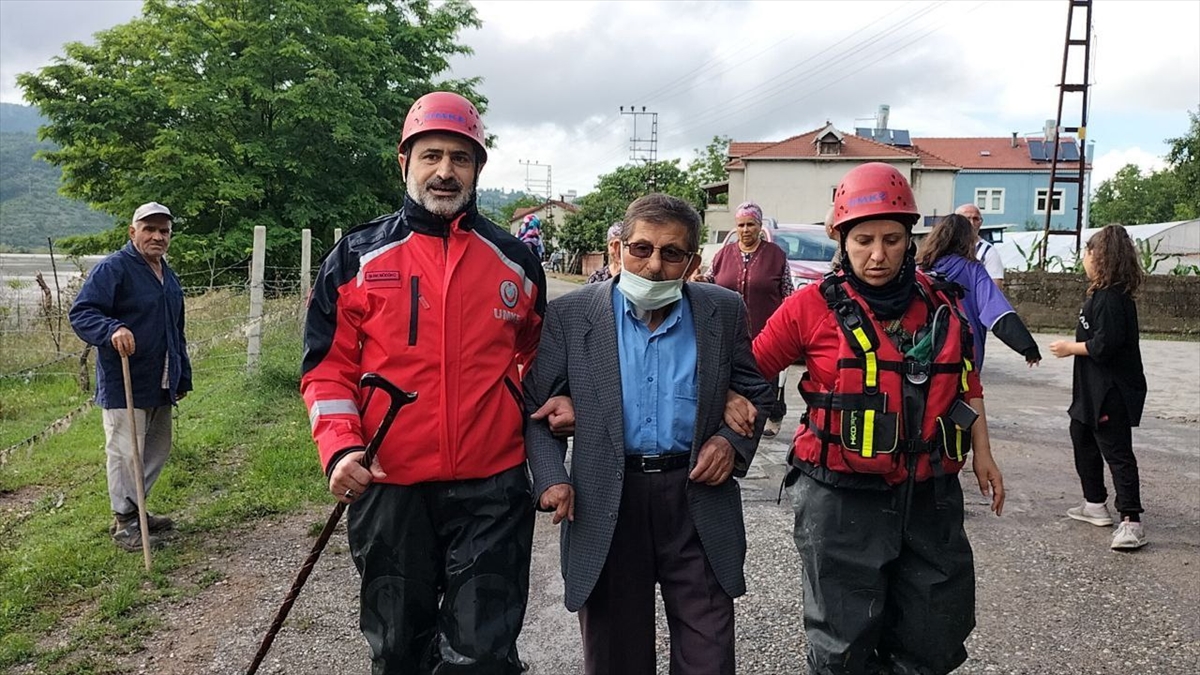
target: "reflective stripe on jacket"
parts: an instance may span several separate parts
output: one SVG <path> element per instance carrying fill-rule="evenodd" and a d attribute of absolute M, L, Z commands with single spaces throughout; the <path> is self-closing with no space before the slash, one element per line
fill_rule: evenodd
<path fill-rule="evenodd" d="M 545 275 L 526 246 L 471 209 L 444 227 L 443 236 L 428 233 L 412 221 L 431 216 L 407 199 L 404 210 L 354 229 L 342 239 L 321 266 L 308 307 L 301 385 L 323 469 L 338 452 L 368 443 L 388 407 L 387 396 L 380 392 L 363 411 L 367 398 L 356 385 L 363 372 L 378 372 L 400 388 L 418 393 L 418 400 L 404 409 L 380 447 L 378 458 L 390 484 L 489 477 L 526 461 L 523 440 L 524 413 L 519 371 L 535 354 L 545 307 Z"/>
<path fill-rule="evenodd" d="M 877 339 L 872 360 L 856 351 L 822 293 L 822 284 L 810 284 L 787 298 L 754 342 L 754 353 L 764 377 L 771 378 L 799 357 L 804 357 L 808 369 L 799 386 L 809 405 L 805 424 L 801 424 L 793 441 L 794 458 L 838 472 L 881 475 L 888 484 L 898 484 L 909 476 L 903 452 L 914 447 L 906 439 L 926 446 L 918 454 L 915 479 L 921 481 L 933 476 L 929 451 L 944 452 L 942 430 L 949 433 L 955 459 L 942 455 L 941 470 L 945 473 L 957 472 L 963 464 L 957 457 L 961 442 L 969 440 L 969 434 L 956 434 L 952 425 L 944 427 L 944 417 L 956 400 L 982 398 L 982 390 L 976 370 L 964 363 L 972 355 L 963 349 L 963 322 L 959 312 L 949 311 L 944 341 L 933 357 L 919 439 L 907 439 L 903 415 L 902 354 L 885 334 L 885 326 L 877 321 L 848 283 L 841 286 L 856 304 Z M 928 323 L 929 305 L 916 294 L 900 324 L 904 330 L 914 334 Z M 933 289 L 929 278 L 919 271 L 916 278 L 935 307 L 953 301 Z M 867 391 L 865 373 L 868 361 L 873 360 L 877 391 Z M 863 438 L 864 428 L 875 432 Z"/>

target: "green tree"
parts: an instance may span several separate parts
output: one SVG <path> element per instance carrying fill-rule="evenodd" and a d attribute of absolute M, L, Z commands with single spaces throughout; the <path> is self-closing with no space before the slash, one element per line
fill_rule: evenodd
<path fill-rule="evenodd" d="M 1200 217 L 1200 112 L 1189 112 L 1189 131 L 1182 136 L 1164 140 L 1171 146 L 1166 156 L 1167 168 L 1144 175 L 1137 165 L 1126 165 L 1110 179 L 1102 182 L 1095 192 L 1090 209 L 1089 226 L 1096 227 L 1112 223 L 1132 225 L 1190 219 Z"/>
<path fill-rule="evenodd" d="M 1170 169 L 1177 179 L 1179 191 L 1175 219 L 1187 219 L 1200 217 L 1200 107 L 1196 112 L 1189 111 L 1190 126 L 1187 134 L 1177 138 L 1167 139 L 1170 149 L 1166 157 Z"/>
<path fill-rule="evenodd" d="M 18 85 L 49 121 L 39 134 L 60 146 L 40 155 L 63 170 L 62 192 L 124 221 L 139 203 L 151 200 L 167 203 L 177 215 L 181 236 L 172 247 L 172 263 L 180 268 L 218 267 L 246 257 L 255 225 L 269 226 L 268 265 L 295 265 L 301 228 L 312 228 L 319 246 L 331 244 L 333 228 L 347 228 L 399 207 L 402 188 L 394 149 L 406 110 L 418 96 L 435 89 L 453 89 L 483 105 L 487 103 L 474 90 L 478 79 L 439 81 L 451 56 L 471 52 L 456 40 L 461 29 L 480 25 L 474 10 L 465 0 L 373 2 L 362 0 L 146 0 L 141 17 L 95 35 L 95 44 L 69 43 L 52 65 L 18 76 Z"/>
<path fill-rule="evenodd" d="M 522 208 L 528 208 L 538 206 L 542 204 L 543 200 L 536 196 L 527 194 L 507 203 L 501 207 L 499 215 L 500 220 L 495 221 L 502 227 L 507 227 L 511 221 L 516 210 Z"/>
<path fill-rule="evenodd" d="M 568 270 L 574 270 L 579 254 L 604 249 L 606 231 L 612 223 L 621 220 L 628 205 L 637 198 L 653 192 L 662 192 L 684 199 L 702 212 L 704 205 L 704 195 L 691 175 L 679 167 L 680 159 L 650 163 L 625 165 L 599 177 L 594 191 L 577 200 L 578 212 L 568 215 L 555 234 L 559 247 L 568 253 Z"/>
<path fill-rule="evenodd" d="M 1120 169 L 1112 178 L 1102 182 L 1095 192 L 1089 213 L 1089 226 L 1098 227 L 1112 223 L 1131 225 L 1164 222 L 1176 219 L 1177 207 L 1181 198 L 1179 181 L 1175 174 L 1168 169 L 1143 175 L 1138 165 L 1129 164 Z"/>
<path fill-rule="evenodd" d="M 722 182 L 728 180 L 728 172 L 725 167 L 729 160 L 728 155 L 728 149 L 732 138 L 725 136 L 714 136 L 711 142 L 703 149 L 695 149 L 696 156 L 688 166 L 687 171 L 698 187 L 703 185 Z M 725 203 L 729 196 L 725 192 L 720 203 Z"/>

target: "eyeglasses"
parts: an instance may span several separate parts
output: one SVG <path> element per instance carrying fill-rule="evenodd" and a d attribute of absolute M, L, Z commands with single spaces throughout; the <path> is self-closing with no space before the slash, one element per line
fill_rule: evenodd
<path fill-rule="evenodd" d="M 639 242 L 622 242 L 623 246 L 628 250 L 630 254 L 639 259 L 650 259 L 656 249 L 659 251 L 661 260 L 666 263 L 676 264 L 681 263 L 690 258 L 695 254 L 672 246 L 662 247 L 656 247 L 647 243 Z"/>

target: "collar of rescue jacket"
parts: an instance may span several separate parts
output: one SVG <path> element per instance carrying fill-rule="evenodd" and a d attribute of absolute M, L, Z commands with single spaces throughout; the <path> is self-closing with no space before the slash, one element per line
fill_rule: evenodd
<path fill-rule="evenodd" d="M 447 238 L 451 228 L 457 220 L 458 229 L 465 231 L 472 229 L 477 213 L 476 199 L 474 195 L 463 211 L 451 218 L 447 219 L 431 212 L 405 194 L 403 208 L 404 218 L 409 227 L 415 232 L 427 235 Z"/>

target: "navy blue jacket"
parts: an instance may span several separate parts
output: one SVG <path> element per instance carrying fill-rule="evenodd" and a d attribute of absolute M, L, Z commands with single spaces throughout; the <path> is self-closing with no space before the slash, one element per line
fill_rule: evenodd
<path fill-rule="evenodd" d="M 126 406 L 121 360 L 110 339 L 119 327 L 126 326 L 134 335 L 135 353 L 129 358 L 135 408 L 149 408 L 174 403 L 176 395 L 192 390 L 192 371 L 185 347 L 183 294 L 179 279 L 163 260 L 163 279 L 162 283 L 130 241 L 120 250 L 109 255 L 91 270 L 69 313 L 70 322 L 76 334 L 84 341 L 98 348 L 96 402 L 105 409 L 122 408 Z M 168 390 L 162 387 L 164 358 L 169 355 Z"/>

